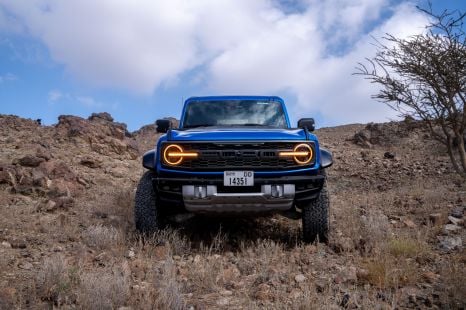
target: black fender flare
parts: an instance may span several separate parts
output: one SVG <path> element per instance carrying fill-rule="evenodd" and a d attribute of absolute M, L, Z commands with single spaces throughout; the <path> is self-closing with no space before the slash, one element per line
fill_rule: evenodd
<path fill-rule="evenodd" d="M 156 149 L 154 149 L 147 151 L 143 156 L 142 161 L 143 167 L 144 167 L 151 170 L 155 170 L 156 166 L 156 162 L 155 164 L 156 158 Z"/>
<path fill-rule="evenodd" d="M 332 166 L 333 162 L 333 157 L 332 153 L 328 150 L 323 148 L 320 148 L 320 153 L 321 167 L 324 168 L 324 169 L 329 167 Z"/>

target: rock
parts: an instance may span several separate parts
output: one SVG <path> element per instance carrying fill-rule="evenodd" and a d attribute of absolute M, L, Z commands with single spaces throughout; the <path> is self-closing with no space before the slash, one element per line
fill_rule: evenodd
<path fill-rule="evenodd" d="M 429 221 L 434 225 L 439 225 L 443 224 L 443 220 L 442 219 L 443 217 L 441 213 L 433 213 L 429 215 Z"/>
<path fill-rule="evenodd" d="M 445 225 L 445 229 L 444 227 L 446 233 L 452 232 L 456 232 L 462 229 L 461 227 L 453 224 L 449 224 Z"/>
<path fill-rule="evenodd" d="M 13 184 L 10 173 L 7 171 L 4 170 L 0 171 L 0 184 L 7 184 L 11 185 Z"/>
<path fill-rule="evenodd" d="M 259 285 L 257 290 L 255 294 L 256 299 L 263 301 L 265 301 L 269 300 L 273 297 L 270 291 L 270 286 L 267 284 L 263 283 Z"/>
<path fill-rule="evenodd" d="M 44 159 L 33 155 L 26 155 L 18 160 L 18 162 L 21 166 L 30 167 L 36 167 L 40 165 L 41 163 L 45 161 Z"/>
<path fill-rule="evenodd" d="M 357 269 L 353 266 L 349 266 L 351 267 L 345 267 L 341 268 L 339 272 L 337 274 L 334 279 L 334 282 L 338 284 L 343 283 L 356 283 L 358 279 L 357 274 Z"/>
<path fill-rule="evenodd" d="M 88 156 L 81 159 L 80 164 L 90 168 L 96 169 L 94 168 L 99 168 L 102 166 L 102 162 L 92 157 Z"/>
<path fill-rule="evenodd" d="M 361 280 L 365 280 L 368 279 L 369 275 L 369 271 L 368 270 L 363 268 L 358 268 L 360 269 L 357 269 L 356 273 L 357 279 Z"/>
<path fill-rule="evenodd" d="M 3 247 L 8 248 L 12 248 L 12 245 L 8 242 L 7 241 L 3 241 L 1 244 Z"/>
<path fill-rule="evenodd" d="M 297 283 L 299 283 L 303 282 L 307 279 L 303 274 L 299 274 L 294 277 L 296 278 L 294 278 Z"/>
<path fill-rule="evenodd" d="M 133 249 L 130 249 L 127 254 L 126 257 L 126 258 L 133 259 L 136 255 Z"/>
<path fill-rule="evenodd" d="M 66 209 L 71 208 L 74 206 L 74 199 L 71 197 L 57 197 L 59 198 L 55 198 L 54 200 L 56 204 L 56 208 L 62 208 Z"/>
<path fill-rule="evenodd" d="M 76 179 L 76 175 L 69 167 L 65 162 L 58 160 L 50 160 L 50 161 L 42 163 L 39 168 L 43 171 L 43 173 L 51 179 L 53 180 L 56 179 L 62 179 L 68 181 L 75 181 Z"/>
<path fill-rule="evenodd" d="M 459 226 L 463 225 L 464 224 L 464 220 L 463 219 L 451 216 L 448 216 L 448 220 L 453 224 Z"/>
<path fill-rule="evenodd" d="M 444 251 L 449 252 L 455 250 L 461 250 L 462 248 L 462 238 L 458 236 L 454 237 L 450 236 L 445 236 L 447 237 L 438 237 L 439 241 L 440 249 Z"/>
<path fill-rule="evenodd" d="M 44 207 L 44 211 L 45 210 L 49 212 L 53 212 L 52 211 L 56 210 L 57 206 L 57 203 L 52 200 L 51 200 L 47 201 L 47 202 Z"/>
<path fill-rule="evenodd" d="M 224 298 L 219 298 L 216 303 L 219 306 L 227 306 L 230 302 L 230 298 L 226 297 L 222 297 Z"/>
<path fill-rule="evenodd" d="M 416 228 L 417 226 L 413 221 L 409 219 L 405 219 L 404 221 L 403 219 L 403 223 L 406 227 L 411 228 Z"/>
<path fill-rule="evenodd" d="M 439 275 L 436 274 L 432 272 L 428 271 L 429 272 L 424 272 L 422 275 L 423 279 L 425 279 L 428 283 L 432 284 L 433 283 L 439 279 Z"/>
<path fill-rule="evenodd" d="M 36 156 L 39 158 L 41 158 L 47 161 L 51 159 L 52 157 L 51 152 L 47 149 L 41 146 L 36 149 Z"/>
<path fill-rule="evenodd" d="M 384 158 L 389 159 L 394 159 L 396 156 L 396 154 L 389 152 L 385 152 L 384 154 Z"/>
<path fill-rule="evenodd" d="M 19 266 L 20 268 L 25 270 L 29 270 L 33 269 L 33 265 L 29 262 L 25 261 L 27 262 L 22 262 Z"/>
<path fill-rule="evenodd" d="M 109 113 L 105 112 L 100 112 L 102 113 L 92 113 L 90 117 L 88 117 L 88 120 L 92 121 L 97 120 L 103 120 L 109 122 L 113 122 L 114 119 L 113 118 Z"/>
<path fill-rule="evenodd" d="M 25 241 L 23 240 L 14 239 L 10 241 L 11 247 L 15 249 L 25 249 L 27 246 Z"/>
<path fill-rule="evenodd" d="M 232 296 L 233 294 L 233 292 L 229 290 L 222 290 L 220 293 L 220 295 L 225 296 Z"/>
<path fill-rule="evenodd" d="M 450 211 L 450 216 L 452 216 L 456 218 L 462 218 L 464 214 L 464 207 L 456 207 Z"/>
<path fill-rule="evenodd" d="M 32 174 L 32 184 L 43 188 L 47 188 L 48 186 L 48 179 L 42 170 L 38 169 L 33 169 Z"/>

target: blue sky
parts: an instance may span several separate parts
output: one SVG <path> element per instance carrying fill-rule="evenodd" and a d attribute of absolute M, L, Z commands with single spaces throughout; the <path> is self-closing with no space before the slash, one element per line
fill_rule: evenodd
<path fill-rule="evenodd" d="M 86 117 L 93 112 L 108 111 L 118 121 L 127 123 L 131 131 L 165 116 L 179 117 L 183 100 L 190 96 L 235 94 L 242 95 L 278 95 L 285 99 L 293 122 L 302 117 L 314 116 L 321 127 L 355 122 L 386 121 L 397 117 L 387 107 L 370 99 L 376 88 L 360 78 L 351 75 L 357 62 L 374 54 L 371 36 L 379 37 L 387 32 L 400 36 L 409 36 L 423 31 L 428 19 L 415 9 L 415 5 L 425 5 L 425 1 L 365 0 L 289 0 L 275 1 L 271 0 L 161 1 L 143 0 L 136 2 L 127 0 L 117 1 L 42 0 L 32 1 L 0 0 L 0 113 L 17 115 L 34 119 L 41 118 L 45 124 L 54 124 L 60 114 L 71 114 Z M 466 0 L 433 0 L 435 10 L 454 9 L 465 10 Z"/>

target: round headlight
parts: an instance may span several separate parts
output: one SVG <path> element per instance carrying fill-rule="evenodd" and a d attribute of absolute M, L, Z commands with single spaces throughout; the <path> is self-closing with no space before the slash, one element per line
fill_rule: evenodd
<path fill-rule="evenodd" d="M 293 151 L 294 151 L 294 158 L 295 162 L 302 165 L 307 164 L 312 160 L 313 155 L 313 151 L 311 146 L 303 143 L 303 144 L 296 145 Z"/>
<path fill-rule="evenodd" d="M 172 144 L 165 147 L 163 154 L 163 158 L 166 163 L 170 165 L 177 165 L 181 163 L 184 157 L 180 156 L 176 156 L 178 153 L 178 155 L 182 153 L 183 151 L 182 147 L 178 145 L 174 144 Z"/>
<path fill-rule="evenodd" d="M 163 159 L 166 164 L 171 165 L 173 166 L 178 165 L 182 162 L 184 158 L 194 158 L 198 156 L 198 153 L 194 152 L 185 152 L 181 146 L 176 144 L 170 144 L 164 148 L 163 155 Z"/>

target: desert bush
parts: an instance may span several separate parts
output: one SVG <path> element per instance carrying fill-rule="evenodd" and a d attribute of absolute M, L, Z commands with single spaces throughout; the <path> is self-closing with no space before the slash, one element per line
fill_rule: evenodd
<path fill-rule="evenodd" d="M 68 267 L 63 257 L 58 255 L 48 258 L 46 258 L 38 273 L 36 281 L 36 292 L 41 299 L 44 300 L 51 301 L 56 304 L 60 304 L 65 298 L 71 287 L 74 277 L 70 278 L 68 272 Z"/>
<path fill-rule="evenodd" d="M 176 267 L 173 260 L 170 256 L 164 263 L 161 268 L 159 275 L 154 279 L 154 283 L 156 292 L 156 297 L 153 306 L 156 309 L 185 309 L 185 302 L 182 293 L 182 289 L 181 284 L 177 281 L 176 276 Z"/>
<path fill-rule="evenodd" d="M 80 277 L 80 285 L 78 291 L 78 300 L 81 307 L 85 309 L 97 309 L 101 310 L 108 309 L 115 309 L 121 306 L 124 306 L 129 296 L 129 275 L 120 270 L 110 270 L 106 271 L 92 271 L 84 273 Z"/>
<path fill-rule="evenodd" d="M 168 246 L 171 255 L 178 255 L 182 256 L 190 253 L 191 247 L 190 241 L 188 240 L 186 236 L 182 236 L 177 230 L 170 228 L 165 228 L 167 229 L 157 231 L 148 237 L 145 237 L 138 243 L 147 244 L 149 248 L 162 245 Z"/>
<path fill-rule="evenodd" d="M 122 233 L 117 229 L 113 227 L 108 227 L 101 225 L 93 225 L 89 227 L 84 231 L 83 236 L 85 242 L 88 246 L 93 247 L 100 249 L 106 249 L 114 247 L 120 245 L 124 243 L 124 237 Z"/>

